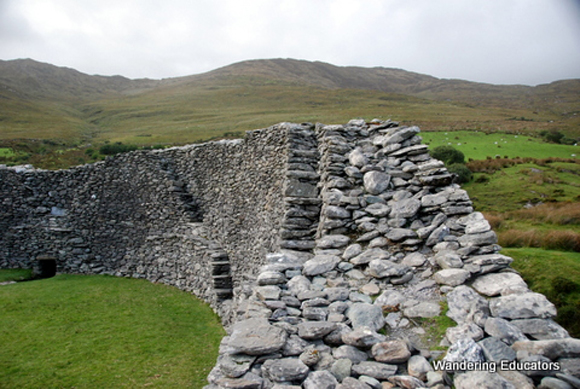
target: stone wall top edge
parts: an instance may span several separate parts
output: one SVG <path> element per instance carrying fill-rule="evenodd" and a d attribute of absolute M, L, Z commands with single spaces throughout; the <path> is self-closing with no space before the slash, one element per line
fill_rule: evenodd
<path fill-rule="evenodd" d="M 255 136 L 260 134 L 282 130 L 287 130 L 294 127 L 301 127 L 301 124 L 286 122 L 282 122 L 265 128 L 250 130 L 246 131 L 243 138 L 214 140 L 201 143 L 196 143 L 179 146 L 174 146 L 163 149 L 153 150 L 136 150 L 107 157 L 106 160 L 74 166 L 64 169 L 47 169 L 37 168 L 30 164 L 11 166 L 0 164 L 0 171 L 10 171 L 17 174 L 29 174 L 63 172 L 69 172 L 102 166 L 115 161 L 122 161 L 129 158 L 133 158 L 146 155 L 150 156 L 154 155 L 159 156 L 168 155 L 177 152 L 185 152 L 200 148 L 230 146 L 238 146 L 242 145 Z"/>

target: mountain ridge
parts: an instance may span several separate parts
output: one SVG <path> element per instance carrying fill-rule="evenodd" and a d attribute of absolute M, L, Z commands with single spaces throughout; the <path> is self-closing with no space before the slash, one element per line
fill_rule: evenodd
<path fill-rule="evenodd" d="M 31 88 L 37 87 L 36 95 L 40 97 L 60 97 L 63 93 L 51 92 L 49 88 L 60 88 L 67 85 L 66 90 L 81 94 L 81 97 L 101 97 L 109 93 L 129 93 L 163 86 L 220 79 L 235 76 L 244 76 L 264 77 L 294 83 L 330 88 L 378 90 L 384 92 L 417 95 L 435 92 L 451 85 L 455 87 L 459 85 L 487 89 L 533 90 L 570 82 L 580 82 L 580 79 L 557 80 L 550 83 L 533 86 L 517 84 L 496 84 L 477 82 L 459 79 L 445 79 L 397 68 L 382 67 L 338 66 L 319 61 L 273 58 L 275 59 L 258 59 L 241 61 L 203 73 L 177 77 L 158 79 L 130 79 L 121 75 L 107 76 L 86 74 L 69 67 L 63 67 L 41 62 L 31 59 L 0 60 L 0 85 L 21 92 L 29 92 Z"/>
<path fill-rule="evenodd" d="M 562 131 L 571 137 L 580 136 L 580 79 L 564 80 L 537 86 L 487 84 L 453 79 L 442 79 L 401 69 L 378 67 L 337 66 L 322 62 L 278 58 L 242 61 L 200 74 L 158 80 L 146 79 L 131 79 L 121 76 L 88 75 L 74 69 L 47 64 L 30 59 L 0 61 L 0 147 L 14 147 L 6 143 L 15 139 L 32 140 L 50 140 L 62 145 L 100 144 L 120 141 L 139 145 L 182 144 L 211 139 L 234 133 L 238 136 L 242 131 L 265 127 L 277 122 L 335 122 L 360 117 L 388 119 L 418 125 L 425 130 L 440 130 L 468 129 L 488 131 L 536 132 L 550 130 Z"/>

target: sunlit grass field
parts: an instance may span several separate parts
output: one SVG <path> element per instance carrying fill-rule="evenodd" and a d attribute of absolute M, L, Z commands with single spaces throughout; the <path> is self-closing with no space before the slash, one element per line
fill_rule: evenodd
<path fill-rule="evenodd" d="M 59 275 L 54 278 L 0 286 L 0 388 L 200 388 L 207 384 L 206 377 L 216 361 L 219 342 L 224 334 L 218 318 L 209 307 L 190 294 L 165 285 L 152 284 L 148 281 L 101 276 Z"/>

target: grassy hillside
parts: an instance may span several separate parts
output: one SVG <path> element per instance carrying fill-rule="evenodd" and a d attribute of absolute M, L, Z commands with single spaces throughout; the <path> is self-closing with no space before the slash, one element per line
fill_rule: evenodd
<path fill-rule="evenodd" d="M 0 148 L 11 148 L 19 158 L 2 158 L 5 163 L 32 163 L 40 167 L 55 168 L 93 161 L 84 151 L 97 148 L 108 142 L 124 142 L 141 146 L 163 144 L 170 145 L 190 143 L 263 127 L 282 121 L 335 123 L 348 121 L 354 117 L 391 119 L 420 126 L 424 131 L 437 130 L 449 131 L 454 130 L 507 131 L 533 134 L 543 130 L 558 130 L 570 137 L 580 137 L 580 80 L 569 80 L 536 87 L 491 85 L 458 80 L 444 80 L 399 69 L 347 67 L 341 67 L 319 62 L 275 59 L 242 62 L 199 75 L 162 80 L 130 80 L 123 77 L 88 76 L 74 70 L 40 63 L 30 60 L 0 61 Z"/>

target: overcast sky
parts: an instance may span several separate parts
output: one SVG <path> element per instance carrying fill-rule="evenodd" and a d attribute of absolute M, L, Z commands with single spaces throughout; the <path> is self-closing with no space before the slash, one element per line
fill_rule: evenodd
<path fill-rule="evenodd" d="M 0 59 L 32 58 L 39 61 L 73 68 L 88 74 L 121 75 L 131 78 L 165 78 L 201 73 L 242 60 L 270 58 L 292 58 L 326 62 L 342 66 L 393 67 L 444 78 L 454 78 L 499 84 L 522 84 L 533 85 L 571 78 L 580 78 L 580 0 L 178 0 L 0 0 Z"/>

